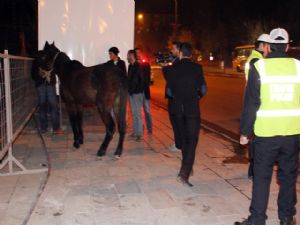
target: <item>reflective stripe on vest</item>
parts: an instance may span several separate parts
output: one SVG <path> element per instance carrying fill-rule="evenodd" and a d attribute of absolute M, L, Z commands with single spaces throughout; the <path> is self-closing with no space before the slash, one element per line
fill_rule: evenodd
<path fill-rule="evenodd" d="M 245 78 L 247 82 L 250 68 L 250 64 L 251 60 L 256 59 L 262 59 L 263 57 L 261 53 L 255 50 L 252 50 L 251 54 L 248 58 L 245 64 Z"/>
<path fill-rule="evenodd" d="M 300 134 L 300 61 L 289 58 L 275 58 L 271 59 L 264 59 L 260 60 L 254 64 L 260 76 L 261 90 L 260 88 L 261 105 L 256 115 L 256 119 L 254 127 L 254 131 L 257 136 L 266 137 L 291 135 Z"/>
<path fill-rule="evenodd" d="M 295 63 L 297 68 L 298 74 L 297 76 L 293 75 L 272 76 L 268 76 L 266 75 L 265 64 L 263 60 L 259 60 L 257 63 L 257 64 L 259 68 L 260 80 L 261 84 L 272 83 L 300 83 L 300 73 L 299 75 L 300 69 L 300 62 L 297 61 L 299 60 L 295 60 Z"/>
<path fill-rule="evenodd" d="M 260 117 L 285 117 L 296 116 L 300 116 L 300 109 L 296 109 L 294 110 L 260 110 L 257 112 L 257 116 Z"/>

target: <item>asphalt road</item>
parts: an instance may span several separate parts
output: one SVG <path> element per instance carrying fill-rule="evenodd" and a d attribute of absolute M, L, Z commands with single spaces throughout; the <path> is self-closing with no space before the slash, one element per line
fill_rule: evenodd
<path fill-rule="evenodd" d="M 213 129 L 230 136 L 235 139 L 238 137 L 239 131 L 240 113 L 241 113 L 245 83 L 244 78 L 241 74 L 230 74 L 219 71 L 214 72 L 211 70 L 205 70 L 205 77 L 208 87 L 208 94 L 200 101 L 203 123 Z M 158 104 L 163 107 L 167 107 L 167 101 L 164 97 L 165 82 L 160 68 L 154 68 L 152 72 L 154 76 L 154 84 L 151 89 L 152 100 L 154 104 Z"/>

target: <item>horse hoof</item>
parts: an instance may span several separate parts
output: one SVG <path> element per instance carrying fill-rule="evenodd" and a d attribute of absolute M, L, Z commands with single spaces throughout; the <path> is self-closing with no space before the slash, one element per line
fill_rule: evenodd
<path fill-rule="evenodd" d="M 81 146 L 84 142 L 83 138 L 81 139 L 79 139 L 79 144 L 81 144 Z"/>
<path fill-rule="evenodd" d="M 98 158 L 99 157 L 102 157 L 106 155 L 106 151 L 104 150 L 99 150 L 97 153 Z"/>
<path fill-rule="evenodd" d="M 115 154 L 113 159 L 115 160 L 119 160 L 121 157 L 121 155 L 117 154 Z"/>
<path fill-rule="evenodd" d="M 73 143 L 73 147 L 77 149 L 81 148 L 80 147 L 80 143 L 76 141 Z"/>
<path fill-rule="evenodd" d="M 114 155 L 115 158 L 117 159 L 121 158 L 122 152 L 123 151 L 117 150 Z"/>

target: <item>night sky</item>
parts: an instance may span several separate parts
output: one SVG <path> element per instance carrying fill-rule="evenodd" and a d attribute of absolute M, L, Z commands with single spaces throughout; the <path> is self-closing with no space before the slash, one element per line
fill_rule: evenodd
<path fill-rule="evenodd" d="M 278 27 L 284 27 L 289 33 L 294 45 L 300 46 L 300 0 L 253 0 L 249 1 L 235 0 L 178 0 L 179 6 L 179 21 L 181 28 L 191 30 L 195 39 L 197 48 L 201 50 L 213 51 L 219 54 L 227 55 L 229 57 L 232 50 L 235 46 L 253 43 L 256 37 L 262 33 L 269 33 L 271 29 Z M 174 0 L 136 0 L 136 8 L 137 12 L 157 13 L 158 12 L 174 14 Z"/>
<path fill-rule="evenodd" d="M 206 22 L 211 27 L 218 23 L 222 23 L 225 27 L 228 26 L 229 30 L 233 26 L 238 26 L 244 22 L 259 21 L 263 21 L 266 25 L 266 29 L 270 29 L 274 26 L 280 26 L 284 27 L 292 33 L 292 38 L 295 39 L 300 40 L 299 34 L 300 30 L 299 26 L 300 20 L 300 0 L 253 0 L 249 1 L 235 0 L 178 0 L 179 6 L 179 22 L 183 25 L 191 28 L 192 29 L 197 29 L 197 26 L 202 25 Z M 174 0 L 136 0 L 136 10 L 144 12 L 153 12 L 174 13 Z"/>

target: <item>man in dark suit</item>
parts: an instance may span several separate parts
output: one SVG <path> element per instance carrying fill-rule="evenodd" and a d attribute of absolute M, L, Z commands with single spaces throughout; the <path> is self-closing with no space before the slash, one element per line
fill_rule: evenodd
<path fill-rule="evenodd" d="M 168 85 L 172 92 L 173 97 L 171 105 L 170 103 L 168 109 L 174 120 L 175 126 L 181 134 L 180 134 L 182 146 L 182 161 L 180 171 L 178 175 L 178 181 L 189 186 L 194 186 L 188 181 L 191 174 L 195 158 L 195 152 L 198 141 L 198 139 L 200 128 L 200 116 L 199 99 L 205 95 L 207 91 L 206 83 L 203 74 L 202 67 L 198 64 L 192 62 L 190 58 L 192 54 L 192 46 L 188 43 L 182 43 L 180 49 L 180 62 L 177 63 L 165 74 Z"/>
<path fill-rule="evenodd" d="M 170 113 L 169 115 L 170 121 L 173 129 L 174 137 L 174 144 L 170 145 L 169 148 L 170 151 L 175 152 L 181 151 L 182 147 L 180 135 L 180 133 L 177 129 L 174 122 L 174 119 Z M 162 70 L 165 77 L 166 72 L 167 74 L 170 67 L 175 65 L 180 61 L 179 56 L 181 42 L 173 42 L 172 45 L 171 53 L 174 58 L 172 62 L 172 65 L 170 66 L 163 67 Z M 165 89 L 165 96 L 168 100 L 168 105 L 169 105 L 173 103 L 172 98 L 173 100 L 173 96 L 171 90 L 168 86 L 168 84 L 167 82 Z"/>

